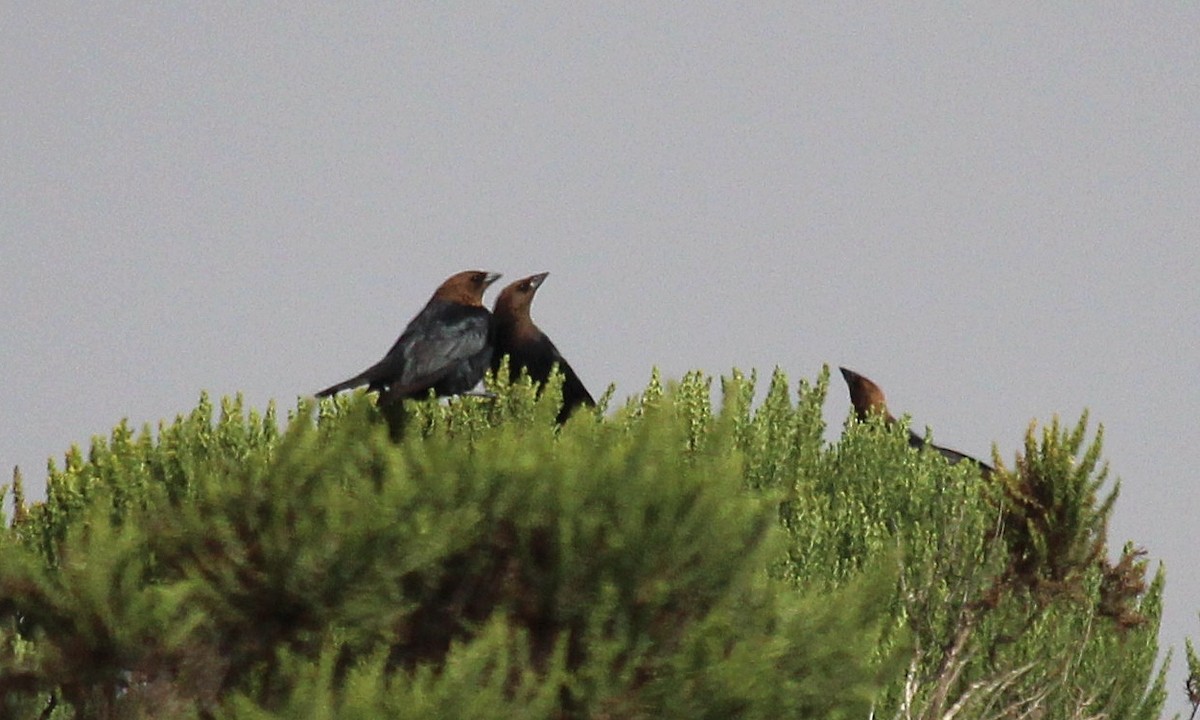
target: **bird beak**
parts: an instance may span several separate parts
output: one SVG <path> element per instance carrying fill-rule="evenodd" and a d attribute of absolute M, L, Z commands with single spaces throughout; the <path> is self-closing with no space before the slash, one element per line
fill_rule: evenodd
<path fill-rule="evenodd" d="M 489 286 L 501 277 L 503 276 L 499 273 L 490 272 L 486 275 L 484 281 L 484 287 Z"/>
<path fill-rule="evenodd" d="M 852 378 L 856 373 L 844 367 L 838 367 L 844 379 L 848 382 L 850 382 Z"/>
<path fill-rule="evenodd" d="M 528 278 L 529 281 L 534 290 L 538 289 L 540 286 L 548 276 L 549 272 L 545 272 L 533 275 Z"/>

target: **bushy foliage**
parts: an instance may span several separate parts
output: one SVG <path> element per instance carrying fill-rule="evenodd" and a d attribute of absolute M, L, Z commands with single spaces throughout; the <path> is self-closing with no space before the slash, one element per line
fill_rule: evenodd
<path fill-rule="evenodd" d="M 665 385 L 655 373 L 647 389 L 618 409 L 580 412 L 556 426 L 559 378 L 539 395 L 528 381 L 492 383 L 496 397 L 410 403 L 386 423 L 363 393 L 311 405 L 303 400 L 280 432 L 274 410 L 246 413 L 239 399 L 201 402 L 186 418 L 135 434 L 125 423 L 50 469 L 47 501 L 29 506 L 18 500 L 12 523 L 0 538 L 0 716 L 86 718 L 791 718 L 1153 718 L 1162 706 L 1162 672 L 1154 671 L 1162 573 L 1147 584 L 1145 560 L 1131 545 L 1110 561 L 1105 532 L 1116 489 L 1101 499 L 1100 436 L 1085 450 L 1086 425 L 1030 430 L 1023 455 L 987 481 L 973 469 L 908 447 L 904 425 L 848 420 L 839 443 L 828 445 L 822 415 L 828 371 L 794 391 L 778 371 L 756 404 L 755 379 L 736 372 L 721 380 L 719 403 L 712 400 L 712 379 L 696 372 Z"/>

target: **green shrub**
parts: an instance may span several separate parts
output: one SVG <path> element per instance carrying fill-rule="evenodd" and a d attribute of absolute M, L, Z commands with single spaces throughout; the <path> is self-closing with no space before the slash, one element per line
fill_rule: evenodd
<path fill-rule="evenodd" d="M 407 403 L 403 416 L 389 418 L 398 441 L 364 393 L 297 407 L 280 433 L 274 410 L 246 414 L 239 399 L 223 400 L 218 414 L 205 396 L 190 415 L 136 435 L 125 424 L 50 469 L 47 502 L 17 508 L 0 548 L 0 713 L 7 717 L 100 718 L 373 718 L 377 717 L 794 718 L 1156 717 L 1164 696 L 1155 658 L 1162 574 L 1145 583 L 1146 563 L 1131 545 L 1110 561 L 1105 528 L 1116 490 L 1100 500 L 1099 437 L 1084 451 L 1085 422 L 1068 432 L 1053 423 L 1038 440 L 1030 430 L 1023 456 L 987 481 L 968 465 L 950 466 L 938 454 L 909 449 L 904 425 L 848 419 L 839 443 L 827 444 L 822 416 L 828 370 L 794 390 L 778 370 L 756 405 L 754 375 L 730 374 L 713 403 L 711 378 L 695 372 L 667 385 L 655 373 L 646 391 L 610 412 L 611 388 L 598 408 L 555 425 L 560 378 L 539 397 L 528 380 L 492 383 L 497 397 Z"/>

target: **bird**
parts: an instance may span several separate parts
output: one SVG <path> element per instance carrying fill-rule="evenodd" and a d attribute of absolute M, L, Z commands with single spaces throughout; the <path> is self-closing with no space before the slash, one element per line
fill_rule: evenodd
<path fill-rule="evenodd" d="M 552 368 L 556 363 L 564 378 L 562 390 L 563 404 L 557 419 L 560 424 L 579 406 L 595 406 L 595 401 L 576 373 L 551 340 L 532 320 L 530 312 L 531 303 L 538 289 L 548 276 L 549 272 L 543 272 L 515 281 L 501 290 L 493 307 L 493 320 L 495 327 L 495 350 L 492 360 L 492 370 L 497 372 L 504 356 L 509 356 L 509 380 L 516 380 L 524 369 L 534 381 L 543 384 L 549 379 Z"/>
<path fill-rule="evenodd" d="M 431 390 L 439 397 L 467 392 L 479 382 L 492 360 L 493 344 L 492 314 L 483 306 L 483 295 L 487 288 L 499 278 L 501 274 L 477 270 L 469 270 L 452 275 L 437 288 L 428 302 L 413 318 L 383 358 L 357 375 L 319 391 L 317 397 L 331 396 L 341 391 L 364 385 L 371 391 L 379 391 L 378 405 L 395 404 L 404 399 L 423 396 Z"/>
<path fill-rule="evenodd" d="M 838 367 L 847 384 L 853 408 L 858 419 L 864 421 L 873 414 L 880 415 L 889 423 L 895 423 L 896 419 L 888 410 L 885 396 L 881 388 L 871 380 L 856 372 L 844 367 Z M 991 466 L 973 457 L 952 449 L 928 443 L 930 447 L 939 453 L 952 464 L 966 460 L 978 466 L 985 476 L 991 474 L 994 470 Z M 908 443 L 910 447 L 919 448 L 926 446 L 925 439 L 910 429 Z"/>

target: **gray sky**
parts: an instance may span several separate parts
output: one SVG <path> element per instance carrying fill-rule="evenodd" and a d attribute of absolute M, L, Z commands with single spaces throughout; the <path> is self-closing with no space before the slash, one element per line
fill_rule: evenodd
<path fill-rule="evenodd" d="M 190 410 L 203 388 L 218 395 L 242 390 L 255 407 L 275 398 L 285 405 L 378 359 L 444 276 L 468 267 L 504 272 L 505 280 L 549 269 L 533 312 L 595 393 L 616 381 L 619 399 L 642 388 L 654 364 L 672 377 L 694 367 L 718 374 L 735 366 L 814 377 L 823 363 L 853 367 L 882 385 L 894 409 L 932 427 L 937 441 L 985 457 L 994 441 L 1010 459 L 1031 419 L 1075 421 L 1086 406 L 1105 428 L 1106 457 L 1123 482 L 1111 536 L 1143 545 L 1169 568 L 1164 643 L 1200 634 L 1196 460 L 1200 307 L 1200 5 L 1079 3 L 1051 8 L 800 4 L 605 4 L 596 8 L 473 3 L 461 7 L 188 10 L 133 3 L 64 6 L 48 1 L 7 8 L 0 26 L 0 313 L 0 363 L 7 383 L 0 429 L 0 466 L 19 464 L 40 492 L 45 460 L 128 417 L 137 426 Z M 826 415 L 836 430 L 848 410 L 844 387 L 835 376 Z M 1183 710 L 1183 657 L 1175 658 L 1169 710 Z"/>

